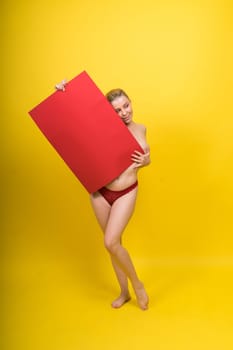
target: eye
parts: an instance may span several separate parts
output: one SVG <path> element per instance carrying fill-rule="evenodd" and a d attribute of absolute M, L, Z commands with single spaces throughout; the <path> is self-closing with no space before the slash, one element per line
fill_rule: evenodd
<path fill-rule="evenodd" d="M 126 103 L 124 106 L 124 108 L 128 108 L 129 104 L 130 103 Z"/>
<path fill-rule="evenodd" d="M 115 109 L 115 112 L 118 113 L 120 112 L 120 109 Z"/>

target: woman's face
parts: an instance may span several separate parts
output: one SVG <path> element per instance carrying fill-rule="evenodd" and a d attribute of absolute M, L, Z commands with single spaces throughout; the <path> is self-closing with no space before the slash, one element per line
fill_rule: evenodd
<path fill-rule="evenodd" d="M 130 100 L 125 96 L 123 95 L 114 99 L 111 103 L 114 109 L 119 116 L 126 125 L 130 123 L 132 121 L 132 117 L 133 113 L 131 104 Z"/>

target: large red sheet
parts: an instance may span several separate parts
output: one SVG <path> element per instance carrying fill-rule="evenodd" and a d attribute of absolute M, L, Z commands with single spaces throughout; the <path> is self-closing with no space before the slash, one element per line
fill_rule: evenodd
<path fill-rule="evenodd" d="M 69 82 L 66 86 L 66 91 L 56 91 L 32 110 L 29 113 L 39 128 L 76 176 L 86 189 L 90 193 L 94 192 L 117 177 L 132 163 L 131 155 L 135 149 L 143 152 L 140 146 L 124 124 L 100 90 L 85 71 L 84 71 Z"/>

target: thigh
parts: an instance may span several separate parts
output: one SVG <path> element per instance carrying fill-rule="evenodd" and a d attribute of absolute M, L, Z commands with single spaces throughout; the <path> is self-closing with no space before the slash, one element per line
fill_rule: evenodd
<path fill-rule="evenodd" d="M 95 192 L 97 193 L 91 194 L 90 198 L 92 206 L 93 209 L 98 222 L 100 226 L 104 233 L 108 221 L 111 209 L 111 207 L 109 204 L 103 197 L 99 192 Z"/>
<path fill-rule="evenodd" d="M 107 223 L 106 229 L 105 230 L 105 234 L 106 238 L 112 240 L 121 241 L 121 237 L 123 232 L 131 217 L 134 211 L 137 195 L 137 188 L 134 189 L 128 193 L 117 199 L 112 206 Z"/>

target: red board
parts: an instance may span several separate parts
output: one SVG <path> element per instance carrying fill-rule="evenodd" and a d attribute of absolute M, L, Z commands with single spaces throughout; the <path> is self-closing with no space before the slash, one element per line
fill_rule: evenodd
<path fill-rule="evenodd" d="M 29 113 L 39 128 L 86 189 L 90 193 L 94 192 L 110 182 L 117 177 L 128 167 L 132 164 L 131 155 L 135 149 L 143 152 L 140 146 L 122 121 L 104 95 L 85 71 L 67 83 L 65 91 L 56 91 L 32 110 Z"/>

